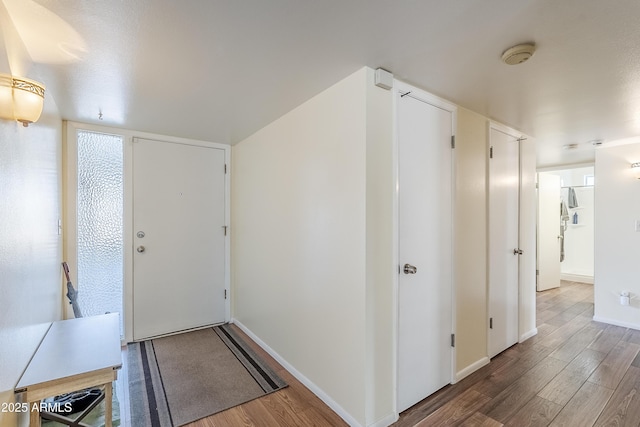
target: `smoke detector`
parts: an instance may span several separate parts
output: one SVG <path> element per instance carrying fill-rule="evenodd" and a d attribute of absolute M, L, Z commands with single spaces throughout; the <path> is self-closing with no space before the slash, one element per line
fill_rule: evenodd
<path fill-rule="evenodd" d="M 535 44 L 531 43 L 527 43 L 514 46 L 506 50 L 502 55 L 502 61 L 508 65 L 516 65 L 522 63 L 526 61 L 532 57 L 536 49 Z"/>

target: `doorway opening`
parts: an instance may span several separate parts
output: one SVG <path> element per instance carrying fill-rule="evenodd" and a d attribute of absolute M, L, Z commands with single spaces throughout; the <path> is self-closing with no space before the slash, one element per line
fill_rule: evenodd
<path fill-rule="evenodd" d="M 174 332 L 230 319 L 230 248 L 229 209 L 230 177 L 227 171 L 230 160 L 230 147 L 226 145 L 79 123 L 67 122 L 64 142 L 65 200 L 65 221 L 64 258 L 69 264 L 72 279 L 77 287 L 84 316 L 119 312 L 122 339 L 127 342 L 134 341 L 135 323 L 135 295 L 152 307 L 148 312 L 152 323 L 161 323 L 180 309 L 192 316 L 204 316 L 215 310 L 216 320 L 177 326 L 169 331 Z M 164 288 L 157 286 L 141 296 L 141 262 L 148 262 L 147 271 L 155 272 L 167 267 L 175 275 Z M 169 255 L 171 262 L 156 259 L 167 247 L 180 249 L 187 259 L 183 261 Z M 197 155 L 185 156 L 174 153 L 162 157 L 157 150 L 141 152 L 142 145 L 159 149 L 170 147 Z M 194 271 L 215 267 L 215 280 L 195 280 Z M 153 207 L 144 212 L 144 203 L 154 197 L 163 200 L 168 207 Z M 166 223 L 156 227 L 148 221 L 160 220 L 176 210 L 183 215 L 172 215 Z M 214 200 L 216 216 L 209 215 L 201 204 Z M 172 298 L 178 302 L 163 307 L 159 302 Z M 214 241 L 216 252 L 203 249 Z M 198 193 L 203 185 L 208 186 L 203 195 Z M 183 183 L 187 176 L 195 182 L 188 184 Z M 148 186 L 144 188 L 139 187 L 146 177 Z M 183 230 L 172 237 L 165 233 Z M 74 317 L 68 309 L 65 318 Z M 215 157 L 215 163 L 205 161 Z M 205 289 L 204 295 L 197 286 Z M 198 269 L 188 263 L 193 261 Z M 146 170 L 140 162 L 146 162 Z"/>
<path fill-rule="evenodd" d="M 560 275 L 560 280 L 593 284 L 594 280 L 594 205 L 595 174 L 593 166 L 580 167 L 540 172 L 538 182 L 550 176 L 555 179 L 560 198 L 557 202 L 557 212 L 552 223 L 548 225 L 541 221 L 542 213 L 539 214 L 538 228 L 539 246 L 547 234 L 557 240 L 559 248 L 558 256 L 548 260 L 538 257 L 538 277 L 542 276 L 550 269 L 559 269 Z M 538 195 L 539 205 L 546 192 L 555 189 L 546 189 L 540 186 Z M 556 286 L 560 285 L 559 281 Z"/>
<path fill-rule="evenodd" d="M 583 298 L 573 311 L 585 305 L 586 309 L 585 315 L 593 316 L 594 250 L 594 215 L 595 171 L 592 165 L 581 165 L 576 167 L 542 171 L 538 172 L 538 227 L 537 288 L 539 293 L 536 322 L 539 329 L 546 324 L 554 324 L 557 310 L 566 302 L 564 297 Z M 541 299 L 542 292 L 548 295 Z"/>

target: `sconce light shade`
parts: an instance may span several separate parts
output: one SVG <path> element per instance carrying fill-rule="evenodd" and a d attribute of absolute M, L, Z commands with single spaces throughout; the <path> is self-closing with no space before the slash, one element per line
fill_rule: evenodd
<path fill-rule="evenodd" d="M 10 120 L 14 120 L 13 112 L 12 79 L 11 75 L 0 74 L 0 118 Z"/>
<path fill-rule="evenodd" d="M 15 118 L 26 126 L 30 123 L 36 122 L 40 118 L 44 103 L 44 93 L 45 89 L 43 85 L 37 82 L 27 79 L 13 77 L 13 88 L 14 114 Z"/>
<path fill-rule="evenodd" d="M 0 118 L 11 120 L 16 120 L 22 123 L 25 127 L 39 119 L 44 105 L 44 93 L 45 89 L 42 84 L 25 78 L 20 78 L 2 74 L 0 77 Z"/>
<path fill-rule="evenodd" d="M 640 162 L 636 162 L 631 164 L 632 171 L 634 172 L 636 178 L 639 179 L 640 179 Z"/>

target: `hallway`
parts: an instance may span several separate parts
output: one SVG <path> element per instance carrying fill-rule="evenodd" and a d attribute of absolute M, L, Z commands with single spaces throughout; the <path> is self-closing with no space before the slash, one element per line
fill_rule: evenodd
<path fill-rule="evenodd" d="M 525 342 L 512 347 L 492 359 L 491 363 L 453 386 L 446 387 L 403 413 L 395 426 L 431 426 L 451 425 L 474 426 L 573 426 L 577 427 L 609 425 L 640 426 L 640 331 L 601 323 L 593 321 L 593 285 L 574 282 L 563 282 L 561 287 L 537 294 L 537 322 L 538 334 Z"/>

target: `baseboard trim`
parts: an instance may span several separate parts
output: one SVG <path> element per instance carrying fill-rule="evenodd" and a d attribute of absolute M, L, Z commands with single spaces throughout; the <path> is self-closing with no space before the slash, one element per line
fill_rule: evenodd
<path fill-rule="evenodd" d="M 396 415 L 390 415 L 372 424 L 368 425 L 368 427 L 387 427 L 395 422 L 400 418 Z"/>
<path fill-rule="evenodd" d="M 561 274 L 561 280 L 571 281 L 576 282 L 591 284 L 594 284 L 594 277 L 592 276 L 583 275 L 575 274 L 563 274 L 565 273 Z"/>
<path fill-rule="evenodd" d="M 615 319 L 606 318 L 599 316 L 593 316 L 593 320 L 598 322 L 605 323 L 617 326 L 640 330 L 640 324 L 633 323 L 627 322 L 619 321 Z"/>
<path fill-rule="evenodd" d="M 461 370 L 456 373 L 456 382 L 460 381 L 474 372 L 490 363 L 490 357 L 484 357 Z"/>
<path fill-rule="evenodd" d="M 270 355 L 290 373 L 343 419 L 348 425 L 355 427 L 362 427 L 362 425 L 319 387 L 296 369 L 274 350 L 270 347 L 249 329 L 235 318 L 231 318 L 231 323 L 235 324 L 239 328 Z M 374 425 L 377 427 L 383 427 L 389 424 L 380 424 L 378 422 Z"/>
<path fill-rule="evenodd" d="M 519 343 L 521 343 L 534 336 L 537 335 L 538 331 L 537 328 L 535 328 L 525 333 L 520 336 Z"/>

